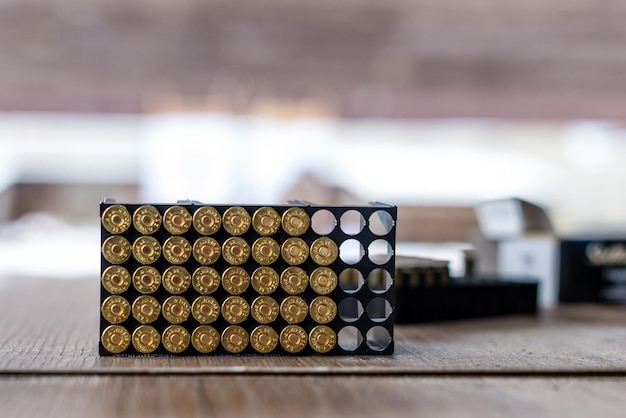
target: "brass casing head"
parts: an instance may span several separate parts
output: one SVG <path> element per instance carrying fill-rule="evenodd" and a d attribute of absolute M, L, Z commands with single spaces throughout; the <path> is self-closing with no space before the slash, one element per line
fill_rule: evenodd
<path fill-rule="evenodd" d="M 296 324 L 302 322 L 306 318 L 308 310 L 308 306 L 304 299 L 300 297 L 296 296 L 287 296 L 282 302 L 280 306 L 280 311 L 281 315 L 286 322 L 290 324 Z"/>
<path fill-rule="evenodd" d="M 221 337 L 221 341 L 223 346 L 228 352 L 233 353 L 239 353 L 243 351 L 248 346 L 249 340 L 248 334 L 245 329 L 240 326 L 236 325 L 231 325 L 226 328 L 223 332 Z"/>
<path fill-rule="evenodd" d="M 161 311 L 161 306 L 157 299 L 151 296 L 143 295 L 137 298 L 133 303 L 132 308 L 132 312 L 133 316 L 139 323 L 144 324 L 148 324 L 153 322 L 157 320 Z"/>
<path fill-rule="evenodd" d="M 222 316 L 231 324 L 237 324 L 241 323 L 246 320 L 250 312 L 250 308 L 248 304 L 245 299 L 239 296 L 229 296 L 223 303 L 221 309 Z"/>
<path fill-rule="evenodd" d="M 278 244 L 274 239 L 267 237 L 261 237 L 255 241 L 252 247 L 252 254 L 255 261 L 262 265 L 268 265 L 272 264 L 277 261 L 277 260 L 280 255 L 280 248 Z"/>
<path fill-rule="evenodd" d="M 162 311 L 163 315 L 167 321 L 173 324 L 179 324 L 184 322 L 188 319 L 191 309 L 189 304 L 186 299 L 180 296 L 171 296 L 165 300 L 162 307 Z"/>
<path fill-rule="evenodd" d="M 189 287 L 191 283 L 191 276 L 187 270 L 183 267 L 179 266 L 173 266 L 168 268 L 167 268 L 163 274 L 163 287 L 171 294 L 180 294 L 186 291 Z"/>
<path fill-rule="evenodd" d="M 281 331 L 280 336 L 280 343 L 283 348 L 290 353 L 297 353 L 301 351 L 306 347 L 308 338 L 306 331 L 301 327 L 297 325 L 288 325 Z"/>
<path fill-rule="evenodd" d="M 222 287 L 229 293 L 233 295 L 237 295 L 241 294 L 246 291 L 250 284 L 250 277 L 245 269 L 238 267 L 234 266 L 226 269 L 222 276 Z"/>
<path fill-rule="evenodd" d="M 131 342 L 131 336 L 127 329 L 120 325 L 111 325 L 104 330 L 101 337 L 101 341 L 106 351 L 115 354 L 123 353 L 129 346 Z"/>
<path fill-rule="evenodd" d="M 305 271 L 298 267 L 289 267 L 281 273 L 280 282 L 281 286 L 288 294 L 293 295 L 299 294 L 305 291 L 308 285 L 308 277 Z"/>
<path fill-rule="evenodd" d="M 203 266 L 195 270 L 192 277 L 192 283 L 195 290 L 199 293 L 204 295 L 214 293 L 219 287 L 221 280 L 219 273 L 213 268 Z"/>
<path fill-rule="evenodd" d="M 149 294 L 155 292 L 159 288 L 161 281 L 161 277 L 157 269 L 153 267 L 149 266 L 142 266 L 137 269 L 133 274 L 132 280 L 134 286 L 136 290 L 143 294 Z"/>
<path fill-rule="evenodd" d="M 102 215 L 102 219 L 101 219 L 103 227 L 109 232 L 113 234 L 120 234 L 128 230 L 131 224 L 131 217 L 126 207 L 119 205 L 114 205 L 105 209 Z"/>
<path fill-rule="evenodd" d="M 257 352 L 262 353 L 268 353 L 274 350 L 278 344 L 279 337 L 275 330 L 271 327 L 266 325 L 260 325 L 254 329 L 251 333 L 250 338 L 250 342 L 252 346 Z"/>
<path fill-rule="evenodd" d="M 338 278 L 335 272 L 331 269 L 327 267 L 319 267 L 312 272 L 310 278 L 310 285 L 313 290 L 318 294 L 323 295 L 327 295 L 331 293 L 336 287 L 338 283 Z"/>
<path fill-rule="evenodd" d="M 179 325 L 171 325 L 164 330 L 162 338 L 162 343 L 166 350 L 172 353 L 177 354 L 182 352 L 186 350 L 189 345 L 190 341 L 190 336 L 188 331 L 183 327 Z"/>
<path fill-rule="evenodd" d="M 121 264 L 126 262 L 130 258 L 131 252 L 131 246 L 128 240 L 121 236 L 115 235 L 111 236 L 105 240 L 102 246 L 102 253 L 104 257 L 109 263 L 114 264 Z"/>
<path fill-rule="evenodd" d="M 200 296 L 195 299 L 192 305 L 192 314 L 194 318 L 198 323 L 203 324 L 209 324 L 217 320 L 219 316 L 220 312 L 220 306 L 218 302 L 212 297 L 208 296 Z"/>
<path fill-rule="evenodd" d="M 246 241 L 242 238 L 238 237 L 232 237 L 223 242 L 222 249 L 222 256 L 229 264 L 234 265 L 240 265 L 247 261 L 250 255 L 250 247 Z"/>
<path fill-rule="evenodd" d="M 163 246 L 163 254 L 165 258 L 169 263 L 174 264 L 181 264 L 186 262 L 189 258 L 191 254 L 192 250 L 191 244 L 188 241 L 188 240 L 182 237 L 174 236 L 176 237 L 171 237 L 166 240 Z"/>
<path fill-rule="evenodd" d="M 289 238 L 282 244 L 281 251 L 282 258 L 290 265 L 299 265 L 305 262 L 308 257 L 309 249 L 305 241 L 299 238 Z"/>
<path fill-rule="evenodd" d="M 251 312 L 253 317 L 258 323 L 263 324 L 267 324 L 275 321 L 279 313 L 280 308 L 278 304 L 275 299 L 269 296 L 258 296 L 252 303 L 251 308 Z"/>
<path fill-rule="evenodd" d="M 172 206 L 166 210 L 163 219 L 163 223 L 167 231 L 174 235 L 178 235 L 186 233 L 189 229 L 192 223 L 192 218 L 188 211 L 184 207 L 178 206 Z"/>
<path fill-rule="evenodd" d="M 132 251 L 135 259 L 142 264 L 147 265 L 152 264 L 157 261 L 161 254 L 161 247 L 157 239 L 153 237 L 149 236 L 140 236 L 133 244 Z"/>
<path fill-rule="evenodd" d="M 162 222 L 162 216 L 154 206 L 148 205 L 143 205 L 134 212 L 133 219 L 133 227 L 143 235 L 150 235 L 157 231 L 160 227 Z"/>
<path fill-rule="evenodd" d="M 311 257 L 315 263 L 321 266 L 327 266 L 333 263 L 337 259 L 339 252 L 337 244 L 331 239 L 327 237 L 320 237 L 314 241 L 311 247 L 310 254 L 311 252 Z"/>
<path fill-rule="evenodd" d="M 201 325 L 194 330 L 191 337 L 192 345 L 198 352 L 203 353 L 210 353 L 214 351 L 219 345 L 220 341 L 220 336 L 216 329 L 211 326 L 207 325 Z"/>
<path fill-rule="evenodd" d="M 131 308 L 129 303 L 124 297 L 117 295 L 113 295 L 106 298 L 103 302 L 101 307 L 101 311 L 103 316 L 109 323 L 114 324 L 119 324 L 127 320 L 130 315 Z"/>
<path fill-rule="evenodd" d="M 240 207 L 231 207 L 224 212 L 223 217 L 223 226 L 226 231 L 230 234 L 236 236 L 244 234 L 249 228 L 251 223 L 251 219 L 249 214 L 244 208 Z"/>
<path fill-rule="evenodd" d="M 326 324 L 332 321 L 336 317 L 337 311 L 337 306 L 335 302 L 328 297 L 324 296 L 317 296 L 311 303 L 309 311 L 310 316 L 312 317 L 314 321 L 320 324 Z"/>
<path fill-rule="evenodd" d="M 252 286 L 259 294 L 264 295 L 270 294 L 274 292 L 278 288 L 279 282 L 279 277 L 275 270 L 270 267 L 263 266 L 256 269 L 253 273 L 251 279 Z"/>
<path fill-rule="evenodd" d="M 220 258 L 221 248 L 219 244 L 215 239 L 208 237 L 200 237 L 193 245 L 193 255 L 196 260 L 201 264 L 205 265 L 209 265 L 214 263 Z"/>
<path fill-rule="evenodd" d="M 193 223 L 195 230 L 199 233 L 203 235 L 211 235 L 218 231 L 221 225 L 221 216 L 214 207 L 205 206 L 198 209 L 193 215 Z"/>
<path fill-rule="evenodd" d="M 148 354 L 153 352 L 160 346 L 161 337 L 158 331 L 154 327 L 147 325 L 142 325 L 135 329 L 132 335 L 132 343 L 136 350 L 140 353 L 144 354 Z"/>
<path fill-rule="evenodd" d="M 119 294 L 128 290 L 131 280 L 130 274 L 127 269 L 121 266 L 114 265 L 106 268 L 102 274 L 101 279 L 102 284 L 106 291 L 112 294 Z"/>
<path fill-rule="evenodd" d="M 309 229 L 310 225 L 310 218 L 304 209 L 297 207 L 292 207 L 285 211 L 282 217 L 282 224 L 283 230 L 292 236 L 301 236 Z"/>
<path fill-rule="evenodd" d="M 312 329 L 309 335 L 309 343 L 313 350 L 319 353 L 326 353 L 333 349 L 336 345 L 337 339 L 335 332 L 329 327 L 324 325 L 318 325 Z"/>
<path fill-rule="evenodd" d="M 252 219 L 252 223 L 255 231 L 263 236 L 267 236 L 275 234 L 279 230 L 281 223 L 281 219 L 280 215 L 276 211 L 276 210 L 270 207 L 262 207 L 255 212 Z"/>

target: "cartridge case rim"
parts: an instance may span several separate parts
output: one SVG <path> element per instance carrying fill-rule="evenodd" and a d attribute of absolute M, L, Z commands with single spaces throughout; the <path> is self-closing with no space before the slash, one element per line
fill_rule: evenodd
<path fill-rule="evenodd" d="M 237 266 L 231 266 L 224 271 L 222 275 L 222 286 L 229 294 L 234 295 L 239 295 L 245 292 L 248 288 L 250 284 L 250 277 L 245 269 L 241 267 Z"/>
<path fill-rule="evenodd" d="M 267 295 L 272 293 L 276 291 L 280 283 L 280 278 L 277 272 L 272 268 L 267 266 L 263 266 L 256 269 L 253 273 L 251 279 L 252 286 L 256 292 L 262 295 Z"/>
<path fill-rule="evenodd" d="M 237 236 L 241 235 L 248 231 L 251 224 L 251 218 L 249 214 L 244 207 L 237 206 L 233 206 L 226 210 L 223 215 L 222 224 L 224 228 L 230 235 Z"/>
<path fill-rule="evenodd" d="M 120 234 L 126 232 L 129 228 L 131 224 L 131 216 L 127 208 L 122 205 L 113 205 L 106 208 L 103 212 L 101 218 L 101 223 L 106 230 L 112 234 Z"/>
<path fill-rule="evenodd" d="M 309 216 L 304 209 L 297 207 L 293 207 L 288 209 L 284 212 L 281 220 L 281 224 L 284 231 L 291 236 L 301 236 L 309 229 L 311 220 Z"/>
<path fill-rule="evenodd" d="M 180 324 L 188 320 L 189 316 L 191 312 L 191 308 L 188 301 L 182 296 L 175 295 L 169 297 L 163 302 L 162 309 L 162 313 L 164 318 L 170 323 L 176 325 Z"/>
<path fill-rule="evenodd" d="M 222 221 L 221 216 L 218 211 L 214 208 L 210 206 L 202 206 L 195 211 L 193 215 L 193 223 L 195 230 L 199 233 L 203 235 L 212 235 L 220 229 Z"/>
<path fill-rule="evenodd" d="M 148 354 L 154 352 L 159 346 L 161 341 L 161 337 L 157 330 L 153 327 L 149 325 L 141 325 L 135 329 L 132 335 L 132 343 L 135 349 L 139 352 L 143 354 Z"/>
<path fill-rule="evenodd" d="M 166 230 L 173 235 L 180 235 L 186 233 L 190 229 L 192 222 L 192 217 L 187 209 L 181 206 L 176 205 L 168 208 L 163 215 L 163 224 Z"/>
<path fill-rule="evenodd" d="M 337 287 L 338 283 L 338 277 L 336 273 L 331 269 L 327 267 L 319 267 L 311 273 L 309 282 L 311 287 L 317 294 L 322 295 L 328 295 Z"/>
<path fill-rule="evenodd" d="M 251 332 L 250 337 L 250 343 L 257 352 L 265 354 L 273 351 L 278 345 L 279 337 L 275 330 L 271 326 L 265 325 L 259 325 Z"/>
<path fill-rule="evenodd" d="M 195 299 L 192 305 L 192 315 L 195 320 L 200 324 L 209 324 L 214 322 L 218 319 L 221 309 L 220 305 L 215 298 L 209 296 L 201 295 Z M 207 305 L 210 309 L 209 311 L 205 308 Z"/>
<path fill-rule="evenodd" d="M 243 238 L 239 237 L 230 237 L 223 242 L 222 249 L 222 256 L 229 264 L 234 265 L 240 265 L 246 262 L 250 255 L 250 246 Z"/>
<path fill-rule="evenodd" d="M 169 325 L 164 331 L 162 337 L 162 343 L 165 349 L 170 352 L 176 354 L 180 353 L 184 351 L 188 348 L 190 341 L 190 335 L 188 331 L 183 327 L 179 325 Z"/>
<path fill-rule="evenodd" d="M 193 347 L 199 352 L 206 354 L 210 353 L 214 351 L 219 347 L 220 341 L 220 335 L 217 330 L 213 327 L 209 325 L 201 325 L 196 327 L 192 333 L 191 339 Z"/>
<path fill-rule="evenodd" d="M 118 354 L 123 352 L 131 345 L 131 335 L 125 327 L 120 325 L 111 325 L 106 327 L 101 336 L 101 342 L 105 350 L 113 354 Z"/>
<path fill-rule="evenodd" d="M 162 221 L 162 217 L 158 210 L 153 205 L 143 205 L 136 209 L 133 215 L 133 227 L 143 235 L 150 235 L 156 232 L 160 228 Z"/>
<path fill-rule="evenodd" d="M 229 352 L 234 354 L 239 353 L 245 350 L 249 343 L 249 337 L 247 331 L 242 327 L 238 325 L 231 325 L 226 327 L 222 333 L 221 338 L 222 346 Z"/>
<path fill-rule="evenodd" d="M 119 295 L 111 295 L 102 302 L 101 309 L 102 316 L 110 323 L 115 325 L 123 323 L 129 318 L 131 309 L 130 305 L 127 299 Z"/>
<path fill-rule="evenodd" d="M 263 236 L 269 236 L 275 234 L 279 229 L 281 225 L 281 218 L 277 211 L 273 208 L 269 207 L 262 207 L 254 212 L 252 219 L 252 223 L 254 230 Z"/>
<path fill-rule="evenodd" d="M 131 252 L 131 243 L 125 238 L 118 235 L 112 235 L 106 239 L 102 245 L 102 253 L 106 261 L 112 264 L 123 264 L 130 258 Z"/>
<path fill-rule="evenodd" d="M 283 271 L 280 277 L 280 285 L 284 291 L 291 295 L 295 295 L 303 293 L 307 288 L 309 279 L 307 274 L 301 267 L 291 266 Z"/>
<path fill-rule="evenodd" d="M 308 246 L 304 240 L 300 238 L 296 237 L 291 237 L 284 241 L 281 247 L 281 254 L 284 261 L 291 265 L 299 265 L 305 262 L 309 255 L 309 250 Z"/>
<path fill-rule="evenodd" d="M 219 287 L 221 282 L 221 278 L 218 272 L 214 268 L 205 266 L 201 266 L 194 271 L 192 278 L 192 283 L 195 290 L 202 295 L 206 295 L 214 293 Z M 210 284 L 207 279 L 211 279 Z"/>
<path fill-rule="evenodd" d="M 175 295 L 180 294 L 186 291 L 189 287 L 191 283 L 191 275 L 184 267 L 180 266 L 171 266 L 166 269 L 163 274 L 162 279 L 163 286 L 168 293 Z"/>
<path fill-rule="evenodd" d="M 143 265 L 145 266 L 141 266 L 135 270 L 132 277 L 133 287 L 139 292 L 143 294 L 149 294 L 153 293 L 160 287 L 161 281 L 161 276 L 156 268 L 152 266 L 147 266 Z"/>
<path fill-rule="evenodd" d="M 194 242 L 193 247 L 193 256 L 200 264 L 205 265 L 209 265 L 214 263 L 220 258 L 221 252 L 221 247 L 218 242 L 218 241 L 213 238 L 209 237 L 202 237 Z"/>
<path fill-rule="evenodd" d="M 269 237 L 261 237 L 254 242 L 252 248 L 252 253 L 254 260 L 258 262 L 261 265 L 270 265 L 276 262 L 280 256 L 280 248 L 277 242 L 273 239 Z"/>
<path fill-rule="evenodd" d="M 297 325 L 288 325 L 281 331 L 279 341 L 284 350 L 290 353 L 297 353 L 303 350 L 307 346 L 308 340 L 308 336 L 305 330 L 301 326 Z"/>
<path fill-rule="evenodd" d="M 336 345 L 337 337 L 334 331 L 329 327 L 325 325 L 316 325 L 311 331 L 309 335 L 309 344 L 313 350 L 317 352 L 322 354 L 327 353 L 333 349 Z"/>
<path fill-rule="evenodd" d="M 132 306 L 132 312 L 133 316 L 139 323 L 144 324 L 149 324 L 154 322 L 158 319 L 161 312 L 161 305 L 155 297 L 147 295 L 141 295 L 134 300 Z"/>
<path fill-rule="evenodd" d="M 280 313 L 282 318 L 289 324 L 298 324 L 302 322 L 306 319 L 308 312 L 308 305 L 304 299 L 298 296 L 288 296 L 281 302 L 280 307 Z"/>
<path fill-rule="evenodd" d="M 120 294 L 125 292 L 130 288 L 131 278 L 130 274 L 126 268 L 118 265 L 113 265 L 108 267 L 102 272 L 101 279 L 102 284 L 106 291 L 112 294 Z"/>
<path fill-rule="evenodd" d="M 191 245 L 187 239 L 183 237 L 179 236 L 172 236 L 165 241 L 163 245 L 163 254 L 166 260 L 171 264 L 177 265 L 182 264 L 188 261 L 191 255 L 192 249 Z"/>
<path fill-rule="evenodd" d="M 280 312 L 280 307 L 275 299 L 270 296 L 259 296 L 252 302 L 251 307 L 251 312 L 253 317 L 258 323 L 263 324 L 268 324 L 276 320 Z"/>
<path fill-rule="evenodd" d="M 156 238 L 149 236 L 141 236 L 134 241 L 132 248 L 133 255 L 135 259 L 139 262 L 144 265 L 149 265 L 155 263 L 161 255 L 161 248 L 160 244 Z"/>
<path fill-rule="evenodd" d="M 239 296 L 230 296 L 224 300 L 221 307 L 221 312 L 222 316 L 228 323 L 233 324 L 239 324 L 245 321 L 249 317 L 250 313 L 250 307 L 247 302 L 243 297 Z"/>
<path fill-rule="evenodd" d="M 337 311 L 337 306 L 335 302 L 330 298 L 326 296 L 318 296 L 310 303 L 309 313 L 312 319 L 316 322 L 320 324 L 327 324 L 331 322 L 336 317 Z"/>
<path fill-rule="evenodd" d="M 311 246 L 310 253 L 311 257 L 315 263 L 321 266 L 327 266 L 333 263 L 338 258 L 339 250 L 337 244 L 331 239 L 327 237 L 320 237 L 313 242 Z"/>

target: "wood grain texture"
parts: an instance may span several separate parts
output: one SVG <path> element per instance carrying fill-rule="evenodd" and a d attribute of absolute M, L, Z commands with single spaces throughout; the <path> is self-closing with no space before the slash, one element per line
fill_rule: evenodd
<path fill-rule="evenodd" d="M 12 417 L 22 416 L 31 418 L 61 416 L 65 418 L 80 417 L 169 417 L 173 416 L 204 417 L 283 417 L 384 417 L 388 416 L 409 417 L 427 416 L 434 417 L 561 417 L 584 416 L 623 417 L 626 398 L 626 379 L 622 378 L 500 378 L 384 377 L 258 376 L 254 377 L 238 376 L 96 376 L 62 377 L 23 376 L 0 378 L 0 401 L 3 416 Z"/>
<path fill-rule="evenodd" d="M 396 327 L 396 354 L 392 356 L 371 357 L 210 356 L 176 357 L 100 357 L 97 353 L 99 309 L 98 280 L 60 281 L 22 280 L 0 290 L 0 374 L 245 374 L 386 374 L 417 375 L 442 373 L 449 374 L 528 374 L 605 373 L 626 375 L 626 308 L 587 306 L 566 307 L 538 318 L 518 317 Z"/>

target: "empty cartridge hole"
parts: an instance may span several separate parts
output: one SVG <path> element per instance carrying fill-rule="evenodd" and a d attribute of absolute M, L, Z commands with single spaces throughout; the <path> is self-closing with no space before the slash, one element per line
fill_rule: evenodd
<path fill-rule="evenodd" d="M 311 226 L 314 231 L 315 232 L 320 235 L 326 235 L 332 232 L 336 226 L 337 221 L 334 215 L 328 210 L 322 209 L 314 213 L 311 219 Z"/>
<path fill-rule="evenodd" d="M 364 311 L 363 306 L 359 300 L 352 297 L 348 297 L 341 301 L 338 307 L 338 311 L 340 318 L 347 322 L 354 322 L 360 318 Z"/>
<path fill-rule="evenodd" d="M 388 234 L 394 226 L 394 221 L 391 215 L 386 211 L 380 210 L 375 212 L 370 216 L 369 221 L 369 227 L 372 233 L 380 236 Z"/>
<path fill-rule="evenodd" d="M 383 297 L 378 297 L 373 299 L 368 303 L 367 308 L 367 314 L 370 319 L 375 322 L 382 322 L 386 320 L 390 316 L 392 312 L 392 308 L 390 302 Z"/>
<path fill-rule="evenodd" d="M 375 293 L 383 293 L 387 291 L 391 286 L 393 281 L 390 273 L 384 269 L 378 268 L 373 270 L 368 274 L 367 279 L 367 283 L 369 288 Z"/>
<path fill-rule="evenodd" d="M 364 253 L 363 245 L 358 240 L 354 239 L 349 239 L 344 241 L 339 248 L 339 256 L 344 263 L 351 265 L 357 264 L 363 257 Z"/>
<path fill-rule="evenodd" d="M 339 346 L 343 349 L 347 351 L 354 351 L 362 344 L 363 340 L 363 336 L 357 328 L 353 326 L 346 326 L 339 331 L 337 335 L 337 342 Z"/>
<path fill-rule="evenodd" d="M 390 344 L 391 340 L 391 336 L 388 330 L 381 326 L 375 326 L 368 331 L 366 335 L 366 340 L 367 346 L 371 349 L 375 351 L 382 351 Z"/>
<path fill-rule="evenodd" d="M 339 285 L 342 290 L 347 293 L 354 293 L 359 290 L 362 286 L 364 282 L 364 278 L 360 271 L 354 268 L 349 268 L 342 271 L 339 276 Z"/>
<path fill-rule="evenodd" d="M 362 214 L 355 210 L 349 210 L 342 215 L 340 219 L 340 224 L 341 230 L 345 233 L 349 235 L 356 235 L 360 233 L 363 229 L 365 225 L 365 220 Z"/>
<path fill-rule="evenodd" d="M 390 244 L 390 243 L 385 240 L 381 239 L 377 239 L 371 243 L 368 247 L 368 256 L 370 260 L 374 263 L 379 265 L 387 263 L 393 255 L 393 249 Z"/>

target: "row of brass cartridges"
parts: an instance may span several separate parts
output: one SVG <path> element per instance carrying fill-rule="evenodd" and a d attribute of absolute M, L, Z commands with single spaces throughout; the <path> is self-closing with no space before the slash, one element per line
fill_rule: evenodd
<path fill-rule="evenodd" d="M 204 325 L 214 323 L 221 315 L 229 324 L 241 324 L 251 315 L 254 320 L 260 324 L 268 324 L 277 320 L 279 314 L 288 324 L 298 324 L 304 321 L 308 314 L 317 324 L 328 324 L 337 316 L 337 306 L 334 300 L 326 296 L 316 296 L 309 305 L 301 296 L 288 296 L 279 303 L 273 297 L 265 295 L 259 296 L 250 304 L 241 296 L 230 296 L 223 301 L 221 307 L 216 299 L 210 296 L 203 295 L 196 298 L 191 305 L 186 298 L 178 295 L 171 296 L 164 300 L 162 306 L 155 297 L 147 295 L 141 295 L 132 302 L 132 307 L 127 299 L 119 295 L 111 295 L 104 300 L 101 306 L 102 317 L 111 324 L 120 324 L 128 320 L 131 314 L 135 320 L 142 324 L 149 324 L 155 322 L 161 314 L 170 324 L 178 325 L 187 321 L 191 315 L 199 323 Z"/>
<path fill-rule="evenodd" d="M 120 294 L 126 292 L 130 287 L 131 281 L 133 286 L 139 293 L 146 294 L 154 293 L 162 286 L 168 293 L 176 295 L 185 292 L 192 286 L 199 293 L 203 295 L 211 294 L 217 291 L 220 285 L 231 295 L 239 295 L 245 292 L 251 284 L 256 292 L 262 295 L 272 294 L 277 290 L 279 285 L 285 292 L 291 295 L 296 295 L 304 292 L 309 285 L 318 295 L 326 295 L 332 292 L 337 286 L 338 278 L 335 272 L 327 267 L 319 267 L 312 272 L 310 276 L 301 268 L 296 266 L 287 267 L 280 275 L 272 267 L 262 266 L 254 270 L 251 275 L 242 267 L 234 266 L 228 267 L 221 275 L 212 267 L 202 266 L 196 269 L 192 275 L 183 266 L 170 266 L 161 275 L 157 269 L 151 266 L 141 266 L 133 272 L 132 276 L 124 266 L 113 265 L 106 268 L 102 274 L 101 282 L 105 290 L 112 294 Z"/>
<path fill-rule="evenodd" d="M 219 260 L 220 256 L 231 265 L 240 265 L 246 262 L 251 255 L 256 262 L 261 265 L 270 265 L 274 263 L 281 257 L 290 265 L 299 265 L 305 262 L 310 255 L 313 261 L 320 266 L 328 266 L 337 259 L 339 252 L 337 244 L 331 239 L 327 237 L 320 237 L 313 242 L 310 248 L 303 239 L 295 237 L 288 238 L 280 246 L 277 241 L 269 237 L 260 237 L 250 246 L 246 240 L 241 237 L 231 237 L 225 240 L 222 245 L 212 237 L 202 237 L 196 240 L 192 245 L 185 237 L 173 236 L 166 239 L 162 246 L 156 238 L 149 236 L 139 236 L 132 245 L 124 236 L 114 235 L 107 238 L 102 245 L 102 252 L 106 260 L 112 264 L 122 264 L 130 259 L 131 253 L 138 262 L 144 265 L 154 264 L 162 254 L 170 264 L 177 265 L 187 262 L 192 255 L 197 262 L 203 265 L 210 265 Z"/>
<path fill-rule="evenodd" d="M 168 326 L 163 332 L 162 337 L 154 327 L 147 325 L 142 325 L 136 328 L 131 335 L 127 329 L 120 325 L 111 325 L 103 331 L 101 339 L 104 348 L 109 352 L 115 354 L 124 352 L 132 344 L 138 352 L 146 354 L 154 352 L 162 342 L 164 348 L 171 353 L 178 354 L 184 352 L 189 346 L 190 342 L 199 353 L 210 353 L 217 349 L 220 342 L 226 351 L 233 353 L 240 353 L 250 345 L 259 353 L 270 353 L 280 344 L 286 352 L 297 353 L 301 351 L 309 344 L 313 350 L 319 353 L 326 353 L 336 346 L 337 340 L 337 335 L 330 327 L 323 325 L 316 325 L 308 334 L 300 325 L 289 325 L 281 330 L 280 335 L 270 325 L 260 325 L 253 329 L 250 335 L 242 326 L 232 325 L 225 328 L 221 334 L 213 327 L 208 325 L 201 325 L 195 328 L 191 334 L 187 329 L 179 325 Z"/>
<path fill-rule="evenodd" d="M 311 223 L 309 215 L 301 207 L 292 207 L 286 210 L 281 217 L 276 210 L 270 207 L 263 207 L 255 211 L 252 218 L 245 208 L 236 206 L 228 208 L 222 216 L 215 208 L 208 206 L 202 206 L 197 209 L 192 216 L 186 208 L 181 206 L 170 206 L 162 216 L 154 206 L 144 205 L 137 209 L 132 216 L 126 207 L 122 205 L 113 205 L 106 208 L 102 215 L 102 223 L 104 228 L 112 234 L 120 234 L 128 230 L 132 224 L 135 229 L 144 235 L 150 235 L 158 231 L 162 224 L 171 235 L 180 235 L 186 233 L 193 226 L 196 231 L 203 235 L 211 235 L 215 233 L 222 227 L 231 235 L 236 236 L 246 233 L 251 225 L 261 236 L 269 236 L 277 233 L 281 226 L 286 233 L 292 236 L 302 236 L 309 228 Z"/>

